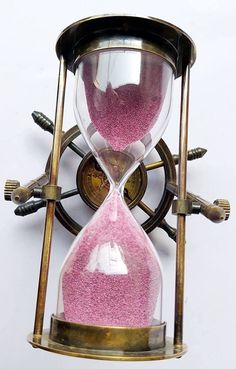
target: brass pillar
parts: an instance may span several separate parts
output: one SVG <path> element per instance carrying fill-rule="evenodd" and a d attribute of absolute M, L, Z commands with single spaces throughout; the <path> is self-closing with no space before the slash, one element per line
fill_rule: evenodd
<path fill-rule="evenodd" d="M 174 345 L 182 345 L 183 341 L 183 316 L 184 294 L 185 246 L 185 222 L 186 214 L 178 214 L 177 219 L 177 229 L 176 252 L 176 270 L 175 303 L 175 314 L 174 337 Z M 188 119 L 189 95 L 190 65 L 187 65 L 184 70 L 182 76 L 181 99 L 180 127 L 179 144 L 179 158 L 178 181 L 178 200 L 186 200 L 187 196 L 186 185 L 187 163 L 188 130 Z"/>
<path fill-rule="evenodd" d="M 36 339 L 41 337 L 43 328 L 43 323 L 45 307 L 47 286 L 51 247 L 53 226 L 56 201 L 55 199 L 48 199 L 47 202 L 46 215 L 41 262 L 38 287 L 38 291 L 36 307 L 34 329 L 34 334 Z M 63 120 L 64 102 L 67 70 L 65 61 L 63 56 L 60 56 L 60 61 L 57 94 L 56 104 L 55 125 L 53 139 L 49 177 L 49 186 L 57 186 L 58 175 L 61 145 Z"/>

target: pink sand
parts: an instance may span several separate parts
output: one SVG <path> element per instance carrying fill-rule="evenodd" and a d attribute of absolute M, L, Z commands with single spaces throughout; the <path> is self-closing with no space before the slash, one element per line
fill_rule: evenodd
<path fill-rule="evenodd" d="M 166 81 L 163 80 L 163 62 L 159 61 L 155 55 L 143 53 L 142 58 L 142 64 L 140 67 L 140 82 L 138 85 L 134 84 L 129 84 L 123 85 L 117 88 L 113 88 L 109 82 L 105 91 L 98 89 L 92 79 L 94 74 L 94 64 L 89 62 L 84 65 L 84 72 L 83 76 L 84 80 L 87 99 L 88 108 L 92 122 L 102 137 L 106 139 L 114 151 L 122 151 L 130 144 L 143 138 L 151 129 L 157 120 L 163 103 L 163 95 L 166 91 Z"/>
<path fill-rule="evenodd" d="M 161 271 L 155 252 L 150 240 L 140 226 L 138 225 L 116 190 L 97 212 L 88 225 L 81 233 L 75 241 L 73 250 L 63 268 L 61 280 L 65 320 L 86 324 L 124 326 L 147 326 L 152 324 L 155 307 L 160 294 L 161 284 Z"/>

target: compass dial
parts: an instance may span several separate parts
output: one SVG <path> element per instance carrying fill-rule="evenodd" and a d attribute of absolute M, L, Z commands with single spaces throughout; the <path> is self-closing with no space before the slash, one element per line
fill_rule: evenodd
<path fill-rule="evenodd" d="M 88 205 L 93 209 L 97 210 L 108 194 L 110 185 L 108 180 L 105 174 L 101 168 L 92 155 L 93 154 L 87 154 L 84 158 L 80 164 L 77 174 L 77 185 L 81 196 L 84 201 Z M 128 179 L 125 185 L 124 193 L 126 202 L 129 208 L 133 208 L 142 198 L 145 192 L 147 185 L 147 176 L 143 164 L 141 164 Z"/>

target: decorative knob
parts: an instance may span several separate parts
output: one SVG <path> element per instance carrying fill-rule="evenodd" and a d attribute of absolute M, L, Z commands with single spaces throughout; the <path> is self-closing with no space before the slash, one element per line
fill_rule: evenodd
<path fill-rule="evenodd" d="M 47 116 L 40 112 L 36 111 L 35 110 L 32 114 L 32 117 L 35 123 L 44 130 L 50 132 L 52 135 L 54 131 L 54 125 L 53 123 Z"/>
<path fill-rule="evenodd" d="M 7 201 L 11 201 L 11 196 L 14 190 L 18 188 L 20 186 L 20 182 L 16 180 L 8 180 L 5 182 L 4 191 L 4 199 Z"/>
<path fill-rule="evenodd" d="M 230 213 L 230 204 L 228 200 L 224 199 L 216 199 L 214 202 L 214 204 L 222 208 L 225 212 L 225 219 L 224 219 L 225 221 L 229 219 Z"/>

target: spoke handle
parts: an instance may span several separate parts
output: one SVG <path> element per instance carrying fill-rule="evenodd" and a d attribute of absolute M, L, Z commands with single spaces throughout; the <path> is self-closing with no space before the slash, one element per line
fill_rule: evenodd
<path fill-rule="evenodd" d="M 215 223 L 220 223 L 224 221 L 228 220 L 230 212 L 230 205 L 228 201 L 226 200 L 215 200 L 214 203 L 210 203 L 210 202 L 204 199 L 199 196 L 189 192 L 187 192 L 187 199 L 191 201 L 196 204 L 200 204 L 200 213 L 206 217 L 208 219 Z M 167 189 L 176 196 L 178 195 L 178 187 L 176 184 L 172 183 L 168 183 L 167 185 Z"/>
<path fill-rule="evenodd" d="M 34 121 L 39 127 L 53 135 L 54 133 L 54 123 L 44 114 L 41 112 L 35 111 L 32 113 L 32 117 Z M 75 144 L 72 142 L 70 142 L 68 146 L 69 146 L 72 151 L 73 151 L 82 158 L 87 154 Z M 63 130 L 62 133 L 64 134 Z"/>
<path fill-rule="evenodd" d="M 11 200 L 16 204 L 22 204 L 29 200 L 33 195 L 34 191 L 34 189 L 42 186 L 48 183 L 48 172 L 47 174 L 46 172 L 41 175 L 35 179 L 32 180 L 28 183 L 22 186 L 17 187 L 12 193 L 11 196 Z"/>
<path fill-rule="evenodd" d="M 35 213 L 41 208 L 45 207 L 46 205 L 46 201 L 44 200 L 39 200 L 37 201 L 32 201 L 25 203 L 27 204 L 20 205 L 14 210 L 15 215 L 24 217 L 25 216 Z"/>

